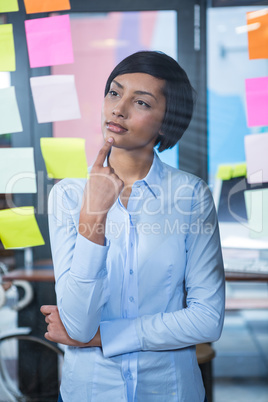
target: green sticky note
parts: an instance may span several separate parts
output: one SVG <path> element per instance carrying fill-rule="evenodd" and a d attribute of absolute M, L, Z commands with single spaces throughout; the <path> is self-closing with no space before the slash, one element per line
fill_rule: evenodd
<path fill-rule="evenodd" d="M 87 178 L 87 163 L 85 149 L 85 139 L 79 138 L 41 138 L 40 142 L 42 154 L 46 165 L 47 173 L 50 178 L 60 179 L 67 178 Z"/>
<path fill-rule="evenodd" d="M 230 180 L 232 177 L 233 173 L 233 169 L 232 165 L 219 165 L 216 177 L 222 180 Z"/>
<path fill-rule="evenodd" d="M 18 1 L 19 0 L 0 0 L 0 11 L 1 13 L 6 12 L 14 12 L 19 10 Z"/>
<path fill-rule="evenodd" d="M 246 177 L 247 173 L 247 167 L 246 163 L 241 163 L 233 166 L 233 170 L 232 177 Z"/>
<path fill-rule="evenodd" d="M 44 245 L 45 243 L 40 231 L 34 215 L 34 207 L 30 206 L 26 206 L 28 207 L 23 207 L 7 209 L 0 211 L 0 238 L 2 242 L 5 249 L 16 248 L 24 248 L 28 247 Z"/>
<path fill-rule="evenodd" d="M 11 133 L 20 132 L 23 130 L 20 116 L 16 98 L 15 89 L 14 87 L 10 87 L 6 88 L 0 89 L 0 109 L 1 113 L 0 124 L 0 134 L 4 134 Z"/>
<path fill-rule="evenodd" d="M 0 71 L 16 71 L 15 54 L 14 42 L 13 33 L 13 28 L 12 24 L 4 24 L 0 25 Z"/>
<path fill-rule="evenodd" d="M 246 208 L 250 233 L 251 237 L 255 238 L 259 238 L 268 237 L 268 188 L 266 189 L 248 190 L 244 192 L 245 198 Z"/>

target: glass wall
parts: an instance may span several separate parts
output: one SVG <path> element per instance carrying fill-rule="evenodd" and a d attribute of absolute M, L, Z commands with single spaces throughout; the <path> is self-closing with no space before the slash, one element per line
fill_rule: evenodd
<path fill-rule="evenodd" d="M 246 134 L 268 132 L 268 127 L 262 126 L 255 126 L 249 127 L 247 119 L 245 79 L 268 76 L 268 59 L 249 59 L 248 42 L 247 12 L 264 9 L 260 7 L 225 7 L 223 8 L 209 8 L 207 15 L 207 55 L 208 99 L 208 153 L 209 181 L 213 183 L 219 164 L 245 162 L 244 139 Z"/>
<path fill-rule="evenodd" d="M 226 311 L 223 332 L 219 341 L 213 344 L 216 354 L 213 364 L 214 386 L 214 401 L 231 400 L 247 402 L 267 399 L 267 375 L 268 371 L 267 360 L 268 347 L 267 314 L 267 276 L 262 283 L 258 276 L 263 265 L 267 268 L 268 232 L 267 198 L 268 194 L 268 183 L 264 180 L 252 184 L 245 177 L 245 169 L 233 175 L 227 170 L 218 172 L 219 165 L 233 166 L 246 161 L 245 138 L 252 138 L 255 133 L 266 138 L 264 133 L 268 133 L 267 121 L 268 115 L 268 85 L 256 90 L 255 104 L 249 102 L 248 80 L 264 78 L 268 80 L 268 52 L 259 58 L 252 58 L 250 52 L 249 34 L 262 28 L 260 24 L 248 18 L 247 13 L 257 11 L 255 15 L 266 16 L 266 50 L 268 47 L 268 7 L 228 7 L 208 8 L 207 13 L 207 63 L 208 135 L 208 162 L 209 182 L 213 191 L 218 214 L 226 277 Z M 252 111 L 255 119 L 259 112 L 258 108 L 264 110 L 263 119 L 252 121 Z M 261 45 L 261 40 L 255 40 L 256 48 Z M 249 280 L 255 271 L 256 276 L 255 280 Z M 267 157 L 264 165 L 267 171 L 268 161 Z"/>

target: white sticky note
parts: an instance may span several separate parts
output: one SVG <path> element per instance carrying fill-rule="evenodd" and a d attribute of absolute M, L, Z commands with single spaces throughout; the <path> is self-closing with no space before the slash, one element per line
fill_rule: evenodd
<path fill-rule="evenodd" d="M 256 190 L 248 190 L 244 192 L 248 220 L 251 237 L 256 238 L 263 238 L 268 237 L 268 189 L 258 189 Z M 267 245 L 268 248 L 268 242 Z"/>
<path fill-rule="evenodd" d="M 36 177 L 34 161 L 34 153 L 33 148 L 0 148 L 0 193 L 37 193 L 36 184 Z"/>
<path fill-rule="evenodd" d="M 49 76 L 31 77 L 30 81 L 33 97 L 38 123 L 42 123 L 77 119 L 81 118 L 77 94 L 73 75 L 53 75 Z"/>
<path fill-rule="evenodd" d="M 14 86 L 6 88 L 0 89 L 0 134 L 7 134 L 12 133 L 19 132 L 23 131 L 21 120 L 17 103 L 15 91 Z"/>
<path fill-rule="evenodd" d="M 245 136 L 245 149 L 247 168 L 247 179 L 249 183 L 259 183 L 268 182 L 268 156 L 267 158 L 268 150 L 268 133 L 263 133 L 261 134 L 253 134 Z"/>

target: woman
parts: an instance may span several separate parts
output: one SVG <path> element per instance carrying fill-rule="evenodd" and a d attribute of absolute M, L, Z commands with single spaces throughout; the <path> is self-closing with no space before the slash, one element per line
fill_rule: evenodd
<path fill-rule="evenodd" d="M 195 351 L 195 344 L 216 341 L 221 334 L 224 312 L 224 275 L 216 215 L 210 191 L 201 179 L 162 163 L 153 150 L 157 144 L 160 152 L 175 145 L 189 125 L 193 109 L 193 91 L 186 74 L 176 61 L 163 53 L 142 51 L 127 57 L 114 69 L 107 81 L 102 111 L 102 130 L 105 141 L 91 169 L 89 181 L 65 179 L 55 186 L 50 196 L 50 234 L 56 282 L 57 306 L 43 306 L 41 310 L 46 317 L 48 325 L 47 339 L 68 345 L 66 349 L 60 396 L 64 402 L 99 401 L 205 402 L 205 393 Z"/>

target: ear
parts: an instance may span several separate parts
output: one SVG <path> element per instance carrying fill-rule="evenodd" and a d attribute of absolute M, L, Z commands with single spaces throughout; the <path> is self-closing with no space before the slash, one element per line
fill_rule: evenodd
<path fill-rule="evenodd" d="M 164 134 L 162 130 L 160 128 L 159 133 L 159 135 L 163 136 Z"/>

